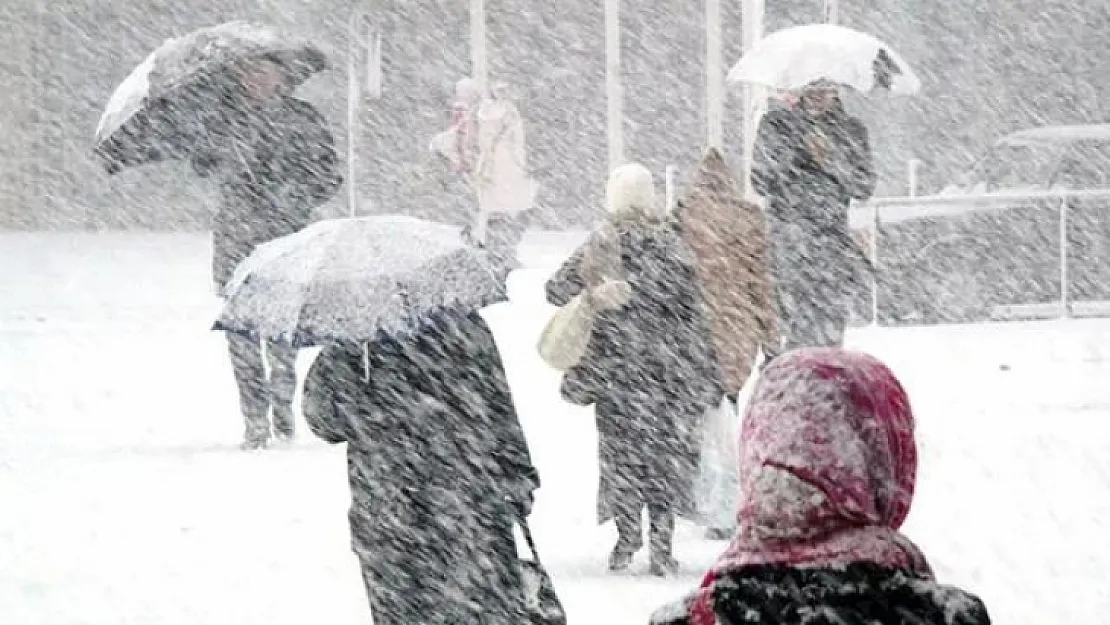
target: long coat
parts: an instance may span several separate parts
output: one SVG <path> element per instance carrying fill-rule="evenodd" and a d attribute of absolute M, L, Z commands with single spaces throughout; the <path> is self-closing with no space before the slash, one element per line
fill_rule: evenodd
<path fill-rule="evenodd" d="M 847 212 L 852 199 L 863 200 L 871 197 L 876 181 L 866 127 L 838 104 L 829 112 L 818 117 L 806 113 L 799 107 L 778 106 L 763 116 L 756 139 L 752 179 L 755 190 L 767 199 L 772 271 L 785 349 L 807 346 L 837 345 L 841 342 L 848 315 L 847 298 L 865 278 L 866 261 L 851 236 Z"/>
<path fill-rule="evenodd" d="M 619 261 L 633 293 L 624 307 L 599 314 L 583 361 L 565 373 L 561 391 L 567 400 L 580 405 L 595 404 L 599 449 L 600 479 L 598 497 L 598 523 L 612 519 L 618 509 L 639 510 L 644 504 L 662 504 L 681 516 L 694 514 L 692 493 L 698 458 L 702 418 L 706 408 L 720 399 L 713 350 L 704 302 L 696 281 L 690 253 L 673 222 L 642 219 L 616 223 Z M 548 302 L 562 306 L 581 291 L 584 281 L 579 271 L 590 250 L 574 254 L 547 285 Z"/>
<path fill-rule="evenodd" d="M 375 624 L 406 625 L 413 623 L 523 623 L 519 572 L 512 529 L 514 521 L 526 509 L 539 482 L 514 406 L 494 338 L 479 314 L 443 318 L 413 339 L 404 342 L 380 341 L 363 350 L 361 346 L 325 347 L 314 364 L 305 385 L 305 417 L 312 432 L 330 443 L 346 442 L 352 503 L 349 515 L 353 549 L 361 560 Z"/>
<path fill-rule="evenodd" d="M 749 378 L 759 348 L 777 343 L 777 328 L 767 261 L 767 243 L 765 219 L 760 208 L 744 199 L 721 153 L 710 148 L 697 170 L 690 194 L 680 202 L 675 211 L 682 225 L 682 232 L 696 259 L 696 274 L 708 305 L 720 379 L 725 393 L 737 394 Z"/>
<path fill-rule="evenodd" d="M 215 179 L 219 187 L 220 205 L 213 219 L 213 280 L 219 286 L 226 284 L 238 264 L 260 244 L 297 231 L 310 224 L 313 210 L 335 195 L 342 183 L 334 139 L 320 113 L 309 103 L 287 96 L 279 96 L 267 104 L 249 104 L 233 90 L 228 96 L 229 104 L 218 112 L 217 119 L 205 125 L 210 130 L 205 144 L 198 146 L 192 161 L 195 171 L 203 177 Z"/>

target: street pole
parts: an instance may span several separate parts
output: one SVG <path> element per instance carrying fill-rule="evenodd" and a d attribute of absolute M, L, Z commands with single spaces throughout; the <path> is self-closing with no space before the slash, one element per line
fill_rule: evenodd
<path fill-rule="evenodd" d="M 348 61 L 347 66 L 348 92 L 347 137 L 348 148 L 347 163 L 348 167 L 347 180 L 349 217 L 355 217 L 358 213 L 358 189 L 356 173 L 357 148 L 359 91 L 358 64 L 359 13 L 357 11 L 352 14 L 349 25 L 348 40 Z"/>
<path fill-rule="evenodd" d="M 483 94 L 485 94 L 487 89 L 488 69 L 486 32 L 485 0 L 470 0 L 470 37 L 472 72 L 472 78 L 476 80 Z"/>
<path fill-rule="evenodd" d="M 708 146 L 723 150 L 724 83 L 722 44 L 721 0 L 705 0 L 706 12 L 706 106 L 707 138 Z"/>
<path fill-rule="evenodd" d="M 751 176 L 754 160 L 754 146 L 760 119 L 766 104 L 766 93 L 763 87 L 747 83 L 743 89 L 742 115 L 743 145 L 741 164 L 741 174 L 745 197 L 750 197 L 754 195 L 751 183 Z M 764 20 L 764 0 L 742 0 L 742 51 L 746 55 L 763 36 Z"/>
<path fill-rule="evenodd" d="M 623 163 L 623 134 L 622 127 L 623 121 L 622 90 L 620 72 L 621 68 L 620 49 L 620 0 L 605 0 L 604 10 L 605 14 L 606 83 L 607 105 L 608 157 L 610 170 Z"/>

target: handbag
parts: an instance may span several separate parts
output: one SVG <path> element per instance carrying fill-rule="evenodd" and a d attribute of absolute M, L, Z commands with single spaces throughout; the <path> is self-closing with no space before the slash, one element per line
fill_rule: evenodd
<path fill-rule="evenodd" d="M 557 310 L 541 332 L 537 347 L 539 353 L 544 362 L 556 370 L 565 372 L 578 364 L 585 355 L 591 337 L 596 316 L 600 312 L 624 306 L 631 296 L 631 288 L 626 281 L 608 280 L 593 289 L 587 290 L 571 299 L 566 305 Z"/>
<path fill-rule="evenodd" d="M 567 625 L 567 615 L 555 591 L 552 579 L 542 565 L 529 526 L 525 520 L 521 519 L 518 522 L 533 559 L 520 559 L 520 568 L 524 607 L 530 625 Z"/>

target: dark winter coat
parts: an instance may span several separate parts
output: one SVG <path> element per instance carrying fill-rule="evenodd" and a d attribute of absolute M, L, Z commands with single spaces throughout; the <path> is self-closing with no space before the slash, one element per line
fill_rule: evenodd
<path fill-rule="evenodd" d="M 752 566 L 717 581 L 710 590 L 717 624 L 722 625 L 990 625 L 990 619 L 984 604 L 976 597 L 961 590 L 902 572 L 867 563 L 855 563 L 842 568 L 801 568 L 773 565 Z M 689 607 L 692 601 L 692 596 L 663 608 L 652 615 L 650 625 L 692 625 Z"/>
<path fill-rule="evenodd" d="M 311 223 L 313 210 L 336 194 L 343 181 L 332 136 L 323 117 L 312 105 L 292 97 L 280 96 L 268 104 L 247 105 L 242 98 L 228 97 L 233 102 L 241 102 L 221 110 L 214 121 L 206 124 L 209 134 L 205 144 L 198 147 L 193 159 L 193 168 L 201 175 L 218 181 L 221 201 L 213 220 L 213 279 L 219 285 L 225 285 L 236 266 L 260 244 L 297 231 Z"/>
<path fill-rule="evenodd" d="M 346 442 L 352 503 L 349 516 L 353 547 L 361 561 L 377 625 L 409 625 L 413 623 L 522 623 L 516 549 L 512 531 L 514 520 L 530 506 L 532 491 L 540 484 L 513 403 L 493 336 L 483 319 L 475 313 L 439 321 L 410 341 L 379 341 L 365 351 L 355 346 L 324 348 L 306 379 L 304 406 L 307 423 L 316 435 L 331 443 Z"/>
<path fill-rule="evenodd" d="M 852 238 L 847 215 L 851 199 L 864 200 L 872 195 L 876 180 L 866 127 L 837 104 L 830 112 L 816 117 L 798 107 L 776 106 L 762 118 L 756 140 L 752 178 L 755 191 L 766 198 L 772 269 L 787 347 L 839 343 L 833 336 L 847 323 L 847 297 L 866 277 L 866 260 Z M 813 141 L 824 145 L 823 149 L 810 149 Z"/>
<path fill-rule="evenodd" d="M 566 373 L 561 387 L 565 400 L 582 405 L 596 404 L 600 473 L 598 500 L 598 522 L 608 521 L 622 506 L 635 511 L 647 504 L 661 504 L 677 514 L 692 514 L 692 483 L 696 474 L 702 418 L 706 409 L 721 398 L 707 312 L 695 275 L 691 253 L 673 222 L 643 221 L 617 223 L 620 262 L 633 294 L 623 307 L 599 314 L 583 361 Z M 575 253 L 547 285 L 548 302 L 561 306 L 581 291 L 584 282 L 579 271 L 584 253 Z"/>

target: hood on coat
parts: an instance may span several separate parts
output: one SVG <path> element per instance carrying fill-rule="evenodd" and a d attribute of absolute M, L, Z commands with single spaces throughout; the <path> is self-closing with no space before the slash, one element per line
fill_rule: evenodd
<path fill-rule="evenodd" d="M 927 575 L 932 574 L 923 553 L 899 531 L 910 509 L 914 491 L 917 461 L 913 414 L 905 391 L 891 370 L 870 355 L 833 348 L 808 348 L 792 351 L 773 360 L 762 372 L 742 421 L 740 470 L 742 478 L 738 517 L 740 530 L 713 570 L 724 573 L 758 564 L 786 564 L 814 566 L 852 562 L 870 562 Z"/>
<path fill-rule="evenodd" d="M 610 218 L 621 218 L 634 216 L 660 218 L 665 217 L 667 211 L 656 199 L 652 174 L 644 165 L 632 163 L 615 168 L 609 178 L 606 191 L 607 210 Z"/>

